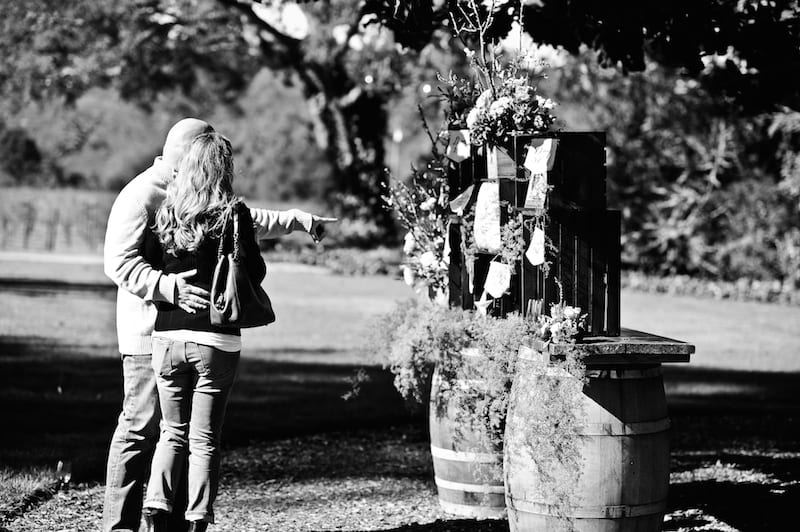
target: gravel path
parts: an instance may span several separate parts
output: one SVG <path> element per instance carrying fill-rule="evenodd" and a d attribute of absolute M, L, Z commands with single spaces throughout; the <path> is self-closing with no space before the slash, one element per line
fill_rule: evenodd
<path fill-rule="evenodd" d="M 507 531 L 506 521 L 470 521 L 448 516 L 438 507 L 427 440 L 417 426 L 381 431 L 361 431 L 294 438 L 230 449 L 224 453 L 220 495 L 216 504 L 217 524 L 211 530 L 245 532 L 267 531 L 294 532 L 298 531 L 493 532 Z M 800 491 L 795 471 L 800 461 L 800 454 L 783 452 L 739 452 L 722 461 L 698 451 L 673 454 L 670 511 L 665 520 L 664 530 L 675 532 L 777 530 L 773 528 L 735 527 L 715 515 L 714 500 L 720 496 L 727 497 L 737 489 L 747 496 L 761 492 L 769 494 L 773 504 L 794 500 Z M 24 514 L 0 526 L 1 532 L 76 532 L 99 530 L 103 486 L 93 484 L 72 486 Z M 744 503 L 729 499 L 730 506 Z M 775 473 L 788 469 L 789 475 Z"/>
<path fill-rule="evenodd" d="M 437 502 L 427 443 L 418 433 L 394 429 L 387 432 L 364 432 L 295 438 L 230 450 L 224 454 L 220 494 L 215 508 L 217 524 L 212 530 L 244 532 L 257 531 L 327 531 L 338 530 L 359 531 L 388 530 L 452 532 L 508 530 L 505 522 L 478 522 L 456 519 L 442 512 Z M 60 493 L 24 515 L 5 524 L 5 530 L 16 532 L 43 531 L 90 531 L 99 529 L 102 500 L 102 485 L 76 485 Z"/>

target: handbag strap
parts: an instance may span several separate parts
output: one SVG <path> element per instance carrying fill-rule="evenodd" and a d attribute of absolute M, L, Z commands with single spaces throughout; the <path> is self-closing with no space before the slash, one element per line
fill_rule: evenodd
<path fill-rule="evenodd" d="M 237 211 L 238 207 L 238 202 L 236 207 L 235 205 L 232 215 L 233 219 L 233 257 L 234 261 L 238 262 L 240 257 L 240 244 L 239 221 L 239 216 Z"/>
<path fill-rule="evenodd" d="M 217 257 L 218 262 L 224 255 L 225 243 L 227 236 L 227 231 L 230 219 L 232 217 L 233 231 L 232 237 L 233 239 L 233 247 L 232 252 L 234 261 L 238 261 L 240 256 L 239 218 L 237 210 L 238 208 L 238 201 L 230 211 L 230 215 L 226 217 L 219 243 Z"/>

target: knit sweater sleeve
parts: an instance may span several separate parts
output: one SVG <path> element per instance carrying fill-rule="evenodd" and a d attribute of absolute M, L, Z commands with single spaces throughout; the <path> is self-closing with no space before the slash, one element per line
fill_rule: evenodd
<path fill-rule="evenodd" d="M 146 301 L 163 301 L 173 303 L 175 295 L 175 276 L 164 274 L 150 265 L 142 255 L 146 231 L 150 231 L 148 224 L 148 215 L 143 201 L 134 194 L 124 188 L 113 205 L 109 216 L 104 246 L 104 272 L 115 284 Z"/>
<path fill-rule="evenodd" d="M 240 222 L 240 243 L 243 248 L 246 259 L 246 267 L 251 280 L 255 284 L 261 284 L 265 277 L 266 273 L 266 267 L 255 237 L 254 230 L 254 224 L 250 212 L 243 204 L 238 213 Z"/>
<path fill-rule="evenodd" d="M 257 240 L 277 238 L 298 230 L 310 231 L 313 219 L 311 214 L 297 209 L 291 209 L 286 211 L 282 211 L 251 208 L 250 214 L 254 222 L 255 232 L 255 236 Z"/>

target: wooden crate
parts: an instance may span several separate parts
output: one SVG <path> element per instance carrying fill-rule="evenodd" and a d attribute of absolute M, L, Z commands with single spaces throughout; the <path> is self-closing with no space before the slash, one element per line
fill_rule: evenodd
<path fill-rule="evenodd" d="M 472 185 L 476 185 L 471 197 L 474 202 L 477 187 L 491 175 L 498 176 L 501 205 L 501 224 L 506 224 L 510 212 L 522 212 L 524 218 L 529 219 L 534 213 L 523 208 L 531 174 L 523 165 L 528 144 L 537 139 L 554 138 L 559 142 L 552 169 L 547 174 L 547 182 L 552 187 L 548 196 L 546 234 L 559 251 L 548 254 L 547 260 L 551 261 L 550 276 L 545 280 L 541 267 L 532 266 L 524 257 L 516 266 L 508 293 L 493 302 L 489 309 L 492 315 L 502 316 L 510 312 L 526 312 L 531 300 L 540 300 L 545 312 L 558 298 L 557 277 L 562 284 L 564 299 L 568 304 L 578 306 L 588 315 L 587 327 L 591 334 L 619 335 L 619 321 L 620 213 L 606 209 L 605 134 L 601 132 L 572 132 L 566 133 L 513 135 L 508 145 L 496 150 L 496 156 L 487 156 L 486 148 L 472 148 L 470 158 L 458 163 L 451 163 L 448 174 L 451 197 L 455 197 Z M 450 305 L 469 309 L 474 308 L 474 300 L 481 296 L 492 255 L 479 253 L 474 268 L 474 292 L 469 290 L 469 277 L 459 248 L 463 234 L 460 217 L 451 218 L 450 236 L 451 253 L 450 270 Z M 525 241 L 530 243 L 530 230 L 525 228 Z M 496 165 L 490 172 L 487 168 L 487 160 Z"/>

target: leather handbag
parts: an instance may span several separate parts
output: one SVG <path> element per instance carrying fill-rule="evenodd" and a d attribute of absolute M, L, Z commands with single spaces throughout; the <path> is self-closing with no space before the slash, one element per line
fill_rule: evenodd
<path fill-rule="evenodd" d="M 246 266 L 246 252 L 240 245 L 239 216 L 234 207 L 231 212 L 233 228 L 232 237 L 232 250 L 225 252 L 228 223 L 227 220 L 218 248 L 217 261 L 212 280 L 210 295 L 211 300 L 210 311 L 210 320 L 212 325 L 223 327 L 240 328 L 250 328 L 269 324 L 275 321 L 275 316 L 270 299 L 259 283 L 250 279 Z"/>

